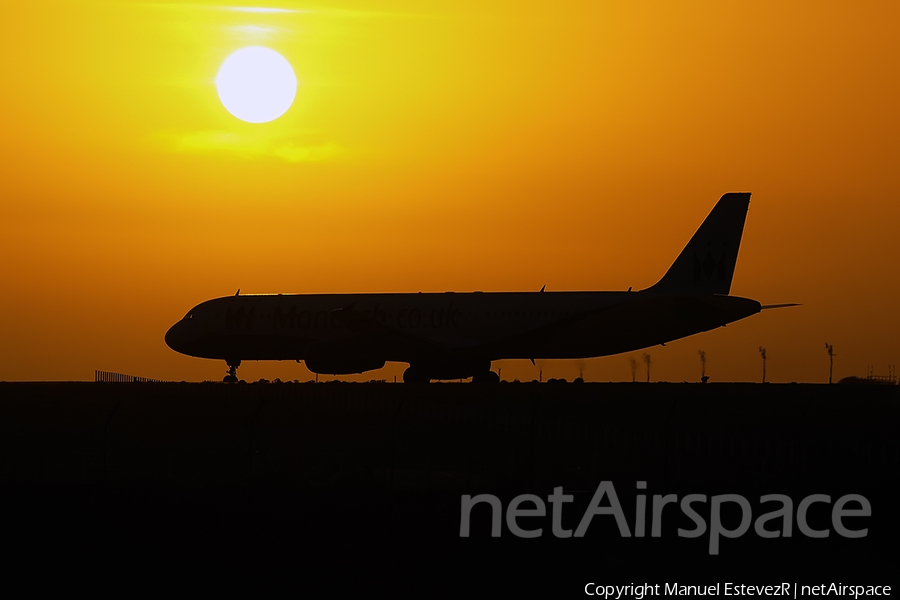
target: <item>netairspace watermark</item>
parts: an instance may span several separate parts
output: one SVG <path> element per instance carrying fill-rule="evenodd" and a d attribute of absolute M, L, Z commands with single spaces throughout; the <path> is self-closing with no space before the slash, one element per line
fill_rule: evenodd
<path fill-rule="evenodd" d="M 753 585 L 730 583 L 719 583 L 707 585 L 687 585 L 675 583 L 649 584 L 607 585 L 589 583 L 584 586 L 584 594 L 608 600 L 643 600 L 648 597 L 667 596 L 695 597 L 702 596 L 718 597 L 723 596 L 781 597 L 794 598 L 829 596 L 853 598 L 883 596 L 891 596 L 891 586 L 853 585 L 838 583 L 811 585 L 799 585 L 795 583 L 781 583 L 777 585 Z"/>
<path fill-rule="evenodd" d="M 813 494 L 800 500 L 795 511 L 793 501 L 789 496 L 778 494 L 760 496 L 760 504 L 771 504 L 775 509 L 758 516 L 754 522 L 750 501 L 737 493 L 709 496 L 702 494 L 689 494 L 679 499 L 676 494 L 652 495 L 649 524 L 651 537 L 662 537 L 663 509 L 670 504 L 679 506 L 681 510 L 696 526 L 692 529 L 677 529 L 678 537 L 693 538 L 709 535 L 709 555 L 719 555 L 721 538 L 738 538 L 747 533 L 753 524 L 755 534 L 763 538 L 792 537 L 795 515 L 797 529 L 805 536 L 812 538 L 827 538 L 832 531 L 820 522 L 815 530 L 808 522 L 807 515 L 810 506 L 816 503 L 832 504 L 831 495 Z M 613 516 L 621 537 L 632 537 L 632 531 L 611 481 L 601 481 L 575 531 L 562 528 L 563 505 L 574 501 L 573 495 L 563 493 L 563 487 L 557 487 L 546 499 L 551 505 L 551 531 L 556 538 L 583 537 L 595 516 Z M 547 517 L 547 507 L 543 499 L 530 493 L 514 497 L 506 509 L 506 524 L 512 534 L 521 538 L 535 538 L 543 535 L 543 528 L 526 530 L 517 522 L 520 517 Z M 867 537 L 868 529 L 849 529 L 843 522 L 844 517 L 871 517 L 871 505 L 867 498 L 857 494 L 847 494 L 834 501 L 831 512 L 831 525 L 838 535 L 848 538 Z M 499 498 L 490 494 L 463 495 L 461 501 L 460 537 L 470 537 L 470 518 L 473 507 L 480 503 L 487 503 L 492 510 L 491 537 L 500 537 L 503 508 Z M 638 494 L 633 519 L 634 537 L 646 537 L 648 525 L 647 494 Z M 738 527 L 728 529 L 722 523 L 722 508 L 732 503 L 741 509 L 741 518 Z M 710 524 L 694 509 L 695 505 L 709 503 Z M 647 490 L 646 481 L 637 481 L 637 490 Z"/>

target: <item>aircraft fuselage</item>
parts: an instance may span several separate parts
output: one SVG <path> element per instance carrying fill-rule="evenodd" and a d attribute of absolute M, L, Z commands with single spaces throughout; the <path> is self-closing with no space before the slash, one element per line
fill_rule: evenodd
<path fill-rule="evenodd" d="M 415 362 L 432 355 L 436 358 L 446 355 L 492 360 L 504 358 L 584 358 L 620 353 L 655 345 L 721 326 L 759 312 L 761 304 L 751 299 L 718 295 L 658 295 L 647 292 L 475 292 L 469 293 L 274 295 L 235 296 L 213 299 L 196 306 L 166 334 L 167 345 L 180 352 L 202 358 L 234 360 L 305 360 L 316 355 L 317 345 L 353 340 L 386 361 Z"/>

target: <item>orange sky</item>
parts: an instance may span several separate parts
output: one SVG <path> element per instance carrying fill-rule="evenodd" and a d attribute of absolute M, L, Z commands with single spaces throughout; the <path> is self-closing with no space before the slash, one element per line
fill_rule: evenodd
<path fill-rule="evenodd" d="M 165 330 L 201 300 L 235 293 L 286 293 L 460 291 L 641 289 L 659 278 L 723 192 L 754 192 L 732 292 L 767 303 L 803 302 L 800 308 L 766 312 L 719 330 L 651 349 L 653 379 L 679 381 L 699 378 L 698 349 L 705 349 L 712 380 L 759 380 L 759 345 L 767 347 L 769 380 L 825 382 L 829 368 L 824 342 L 834 344 L 836 378 L 900 363 L 898 192 L 900 79 L 900 5 L 883 2 L 378 2 L 238 4 L 279 8 L 282 12 L 252 12 L 214 3 L 22 2 L 5 7 L 0 29 L 4 124 L 0 170 L 0 297 L 0 380 L 92 379 L 94 368 L 176 380 L 221 379 L 225 364 L 177 355 L 162 342 Z M 285 116 L 266 124 L 243 123 L 230 115 L 219 101 L 213 80 L 227 55 L 249 44 L 271 47 L 291 62 L 299 82 L 296 100 Z M 585 361 L 502 362 L 503 378 L 575 377 L 583 367 L 587 380 L 630 380 L 628 354 Z M 309 379 L 309 371 L 294 363 L 246 363 L 238 373 L 245 378 Z M 365 377 L 392 378 L 403 364 Z"/>

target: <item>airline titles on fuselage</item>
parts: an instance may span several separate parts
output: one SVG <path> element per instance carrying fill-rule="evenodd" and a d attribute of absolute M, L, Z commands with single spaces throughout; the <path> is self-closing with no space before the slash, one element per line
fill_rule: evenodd
<path fill-rule="evenodd" d="M 295 305 L 289 307 L 277 306 L 272 309 L 241 305 L 236 308 L 229 306 L 225 316 L 225 330 L 249 330 L 255 327 L 277 331 L 306 330 L 338 330 L 347 327 L 341 311 L 320 309 L 316 310 L 302 309 Z M 463 316 L 475 316 L 471 313 L 462 310 L 451 301 L 446 307 L 384 309 L 378 302 L 372 310 L 353 311 L 363 322 L 378 323 L 385 326 L 402 330 L 440 330 L 457 329 Z M 482 316 L 488 321 L 527 318 L 557 319 L 574 314 L 567 310 L 507 310 L 485 310 Z"/>
<path fill-rule="evenodd" d="M 256 307 L 247 308 L 241 306 L 236 309 L 227 308 L 225 326 L 227 330 L 240 329 L 252 329 L 258 316 L 262 319 L 263 327 L 266 321 L 271 322 L 271 330 L 289 330 L 298 329 L 303 330 L 340 329 L 346 326 L 342 320 L 340 313 L 333 310 L 302 310 L 295 306 L 287 308 L 279 306 L 270 311 L 266 310 L 257 315 Z M 451 303 L 445 308 L 422 309 L 418 308 L 401 308 L 395 312 L 382 309 L 378 303 L 374 309 L 357 311 L 364 320 L 371 320 L 400 329 L 454 329 L 458 327 L 457 320 L 462 312 Z"/>

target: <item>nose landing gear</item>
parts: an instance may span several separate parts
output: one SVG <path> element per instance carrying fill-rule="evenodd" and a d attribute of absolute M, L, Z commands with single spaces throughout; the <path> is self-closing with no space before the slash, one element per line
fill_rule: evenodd
<path fill-rule="evenodd" d="M 225 360 L 228 367 L 228 374 L 223 379 L 223 383 L 237 383 L 238 379 L 236 375 L 237 368 L 240 366 L 241 362 L 240 360 Z"/>

